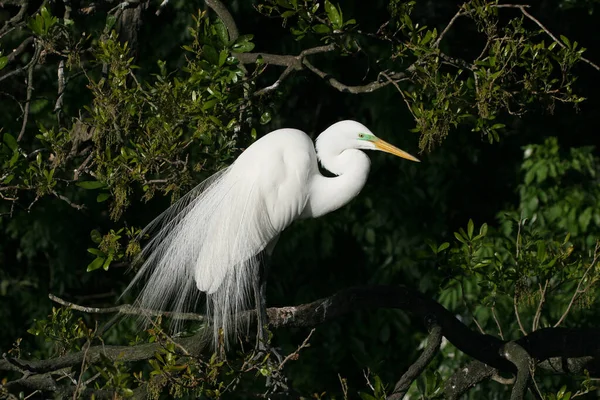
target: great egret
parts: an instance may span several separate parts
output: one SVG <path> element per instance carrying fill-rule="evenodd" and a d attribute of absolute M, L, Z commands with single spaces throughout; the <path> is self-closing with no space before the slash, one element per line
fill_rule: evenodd
<path fill-rule="evenodd" d="M 148 278 L 136 302 L 142 307 L 154 310 L 171 308 L 176 312 L 185 311 L 195 304 L 201 292 L 207 293 L 207 314 L 212 322 L 214 345 L 218 343 L 219 329 L 223 330 L 225 341 L 238 329 L 236 314 L 249 306 L 250 293 L 253 285 L 259 319 L 258 328 L 261 336 L 265 307 L 257 286 L 261 251 L 271 252 L 280 233 L 295 220 L 303 218 L 317 218 L 344 206 L 358 194 L 365 184 L 370 167 L 370 160 L 362 150 L 380 150 L 413 161 L 418 159 L 378 138 L 362 124 L 348 120 L 333 124 L 318 136 L 315 146 L 307 134 L 297 129 L 279 129 L 264 136 L 250 146 L 228 167 L 209 178 L 168 209 L 147 227 L 147 231 L 159 226 L 159 231 L 141 253 L 145 261 L 129 287 L 142 278 Z M 326 177 L 319 172 L 318 159 L 324 168 L 338 176 Z"/>

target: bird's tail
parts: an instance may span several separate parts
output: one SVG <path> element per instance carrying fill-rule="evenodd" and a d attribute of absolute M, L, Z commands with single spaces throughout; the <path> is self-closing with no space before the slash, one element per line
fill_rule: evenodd
<path fill-rule="evenodd" d="M 143 233 L 158 231 L 145 247 L 140 257 L 145 261 L 126 291 L 141 281 L 146 280 L 136 302 L 140 308 L 152 310 L 171 310 L 179 314 L 195 310 L 203 291 L 206 295 L 206 314 L 212 326 L 212 343 L 217 346 L 222 328 L 225 347 L 230 336 L 243 328 L 247 318 L 241 318 L 240 314 L 250 306 L 250 291 L 252 280 L 258 274 L 261 251 L 275 234 L 268 217 L 264 203 L 255 189 L 255 183 L 244 179 L 229 167 L 205 181 L 172 206 L 150 224 Z M 174 319 L 174 329 L 180 329 L 181 320 Z"/>

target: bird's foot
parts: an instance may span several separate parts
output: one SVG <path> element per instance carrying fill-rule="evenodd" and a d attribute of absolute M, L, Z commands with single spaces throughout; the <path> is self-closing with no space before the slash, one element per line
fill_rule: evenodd
<path fill-rule="evenodd" d="M 256 349 L 254 357 L 254 361 L 263 365 L 261 369 L 266 378 L 267 393 L 271 393 L 288 390 L 287 379 L 283 373 L 282 369 L 284 358 L 280 353 L 279 350 L 274 347 L 267 341 L 257 339 Z"/>

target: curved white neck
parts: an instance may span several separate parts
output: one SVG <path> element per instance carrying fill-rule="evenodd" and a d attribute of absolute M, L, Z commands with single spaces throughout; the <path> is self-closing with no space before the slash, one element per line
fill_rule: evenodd
<path fill-rule="evenodd" d="M 370 169 L 370 161 L 367 155 L 362 151 L 355 149 L 347 149 L 338 154 L 332 153 L 318 154 L 323 168 L 339 176 L 329 178 L 318 173 L 313 176 L 311 181 L 309 199 L 305 210 L 302 216 L 316 218 L 336 210 L 345 205 L 351 200 L 356 197 L 364 186 Z"/>

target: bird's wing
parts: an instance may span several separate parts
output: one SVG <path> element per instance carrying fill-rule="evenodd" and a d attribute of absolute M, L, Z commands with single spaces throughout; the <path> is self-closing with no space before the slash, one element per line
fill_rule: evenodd
<path fill-rule="evenodd" d="M 177 312 L 187 311 L 195 305 L 200 291 L 207 293 L 208 313 L 212 318 L 217 339 L 219 326 L 227 333 L 238 322 L 233 316 L 248 305 L 250 281 L 257 276 L 258 255 L 283 229 L 300 216 L 307 200 L 307 182 L 312 162 L 316 168 L 314 149 L 306 155 L 306 148 L 286 153 L 286 149 L 295 149 L 295 145 L 281 141 L 284 145 L 277 148 L 278 139 L 276 135 L 261 143 L 257 142 L 243 153 L 232 166 L 212 177 L 169 209 L 151 225 L 161 229 L 145 247 L 143 254 L 145 261 L 134 282 L 143 276 L 148 278 L 138 300 L 142 307 L 161 310 L 169 308 Z M 285 138 L 299 139 L 301 144 L 311 140 L 295 133 Z"/>

